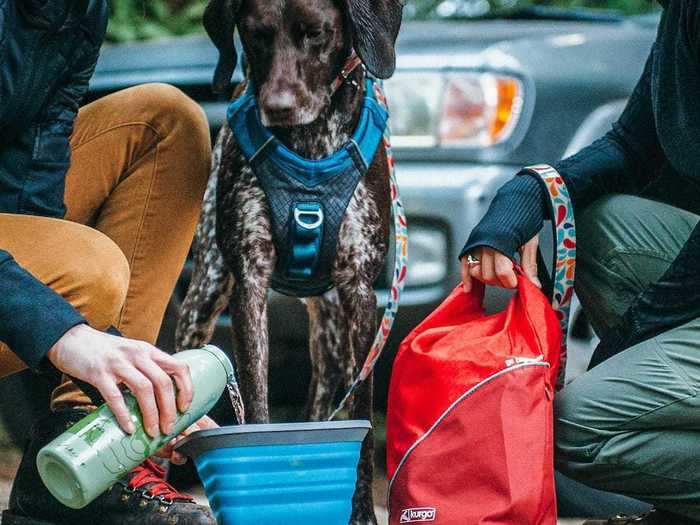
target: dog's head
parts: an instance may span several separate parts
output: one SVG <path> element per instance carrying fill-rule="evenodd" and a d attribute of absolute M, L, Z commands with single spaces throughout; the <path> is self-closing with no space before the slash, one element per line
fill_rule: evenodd
<path fill-rule="evenodd" d="M 331 97 L 331 84 L 339 73 L 353 46 L 368 70 L 378 78 L 388 78 L 394 73 L 396 59 L 394 47 L 401 22 L 402 0 L 210 0 L 204 15 L 204 26 L 219 51 L 220 55 L 214 78 L 214 90 L 220 93 L 227 92 L 238 57 L 234 46 L 234 30 L 238 27 L 264 124 L 269 127 L 288 127 L 312 123 L 328 105 Z"/>

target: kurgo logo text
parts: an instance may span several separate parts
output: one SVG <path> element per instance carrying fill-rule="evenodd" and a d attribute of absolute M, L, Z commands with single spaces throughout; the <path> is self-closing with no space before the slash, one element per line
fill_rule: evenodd
<path fill-rule="evenodd" d="M 401 514 L 400 519 L 400 523 L 405 523 L 426 522 L 435 521 L 436 515 L 436 508 L 414 508 L 412 509 L 404 509 Z"/>

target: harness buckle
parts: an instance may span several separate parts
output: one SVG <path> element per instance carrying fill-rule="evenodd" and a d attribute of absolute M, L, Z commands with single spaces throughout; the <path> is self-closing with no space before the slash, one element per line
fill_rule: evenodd
<path fill-rule="evenodd" d="M 323 224 L 324 218 L 323 210 L 320 208 L 316 210 L 303 210 L 295 207 L 294 212 L 294 219 L 297 225 L 302 228 L 308 230 L 315 230 Z M 313 219 L 313 222 L 307 222 L 303 219 L 306 217 Z"/>

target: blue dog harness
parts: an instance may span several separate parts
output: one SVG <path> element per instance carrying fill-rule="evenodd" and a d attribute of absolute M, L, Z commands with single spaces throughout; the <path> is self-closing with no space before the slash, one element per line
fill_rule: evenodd
<path fill-rule="evenodd" d="M 310 160 L 301 157 L 283 145 L 261 121 L 259 109 L 250 84 L 245 94 L 232 102 L 228 109 L 227 117 L 234 136 L 264 190 L 271 213 L 273 241 L 277 252 L 277 263 L 272 279 L 272 288 L 283 294 L 299 297 L 317 296 L 333 287 L 331 272 L 336 253 L 340 227 L 355 189 L 370 167 L 383 137 L 387 124 L 388 114 L 386 108 L 376 98 L 373 79 L 367 77 L 359 122 L 351 140 L 333 155 L 320 160 Z"/>

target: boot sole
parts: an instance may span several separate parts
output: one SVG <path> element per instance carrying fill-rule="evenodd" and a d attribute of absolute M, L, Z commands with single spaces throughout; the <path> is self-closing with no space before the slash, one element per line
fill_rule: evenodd
<path fill-rule="evenodd" d="M 0 525 L 59 525 L 54 522 L 50 522 L 28 517 L 17 515 L 7 510 L 2 512 L 2 515 L 0 521 Z"/>

